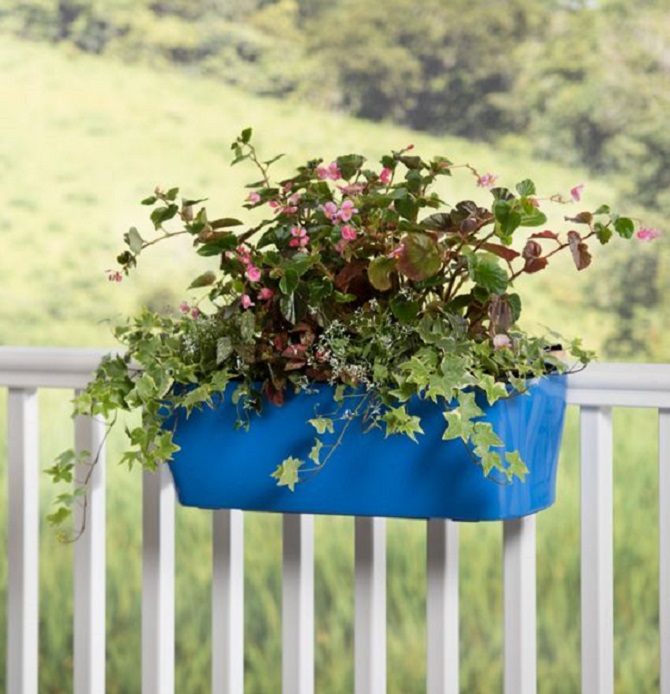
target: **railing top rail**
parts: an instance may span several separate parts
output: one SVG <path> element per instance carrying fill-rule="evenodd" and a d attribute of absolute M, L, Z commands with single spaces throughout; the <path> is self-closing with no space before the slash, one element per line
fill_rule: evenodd
<path fill-rule="evenodd" d="M 612 363 L 594 363 L 583 371 L 569 376 L 569 402 L 584 405 L 592 404 L 670 407 L 670 364 Z M 103 357 L 115 349 L 0 346 L 0 387 L 53 387 L 74 388 L 83 387 Z"/>

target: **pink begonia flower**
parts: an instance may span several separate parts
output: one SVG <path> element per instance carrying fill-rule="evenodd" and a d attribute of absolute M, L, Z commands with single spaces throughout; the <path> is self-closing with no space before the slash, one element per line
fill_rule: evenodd
<path fill-rule="evenodd" d="M 298 192 L 293 194 L 288 198 L 288 203 L 293 206 L 298 204 L 302 195 Z"/>
<path fill-rule="evenodd" d="M 186 302 L 184 301 L 180 303 L 179 307 L 179 311 L 184 314 L 188 313 L 190 310 L 190 305 Z"/>
<path fill-rule="evenodd" d="M 344 200 L 338 213 L 336 214 L 341 221 L 346 222 L 350 221 L 353 215 L 358 212 L 358 209 L 354 207 L 353 201 L 349 200 Z"/>
<path fill-rule="evenodd" d="M 247 198 L 247 199 L 250 203 L 255 204 L 261 201 L 261 195 L 256 192 L 250 192 Z"/>
<path fill-rule="evenodd" d="M 390 168 L 384 167 L 380 173 L 379 178 L 381 182 L 388 185 L 392 181 L 393 172 Z"/>
<path fill-rule="evenodd" d="M 201 314 L 200 310 L 196 307 L 192 307 L 190 314 L 193 319 L 195 319 L 199 318 Z"/>
<path fill-rule="evenodd" d="M 528 200 L 533 207 L 538 208 L 540 207 L 540 203 L 538 199 L 535 197 L 529 197 Z"/>
<path fill-rule="evenodd" d="M 341 229 L 342 238 L 348 241 L 354 240 L 357 236 L 357 232 L 352 226 L 348 225 L 344 225 Z"/>
<path fill-rule="evenodd" d="M 291 228 L 291 233 L 294 238 L 292 238 L 289 244 L 290 246 L 303 248 L 306 246 L 310 239 L 305 228 L 296 226 Z"/>
<path fill-rule="evenodd" d="M 332 161 L 327 167 L 322 165 L 317 167 L 316 171 L 317 177 L 321 180 L 331 179 L 332 180 L 336 180 L 341 179 L 342 175 L 336 162 Z"/>
<path fill-rule="evenodd" d="M 282 206 L 278 201 L 274 200 L 270 200 L 268 204 L 272 210 L 273 209 L 277 213 Z"/>
<path fill-rule="evenodd" d="M 271 289 L 267 287 L 263 287 L 260 291 L 258 295 L 258 298 L 263 301 L 266 301 L 271 299 L 274 295 L 274 291 Z"/>
<path fill-rule="evenodd" d="M 283 214 L 293 214 L 298 211 L 297 210 L 298 208 L 294 206 L 286 206 L 281 209 L 280 213 Z"/>
<path fill-rule="evenodd" d="M 250 263 L 247 268 L 245 273 L 248 279 L 253 282 L 258 282 L 261 278 L 261 270 Z"/>
<path fill-rule="evenodd" d="M 282 187 L 283 192 L 285 193 L 291 190 L 293 186 L 293 182 L 289 181 L 288 181 L 284 183 Z"/>
<path fill-rule="evenodd" d="M 117 271 L 109 270 L 106 271 L 108 281 L 117 283 L 122 281 L 123 277 L 121 272 Z"/>
<path fill-rule="evenodd" d="M 331 221 L 335 221 L 338 213 L 338 209 L 337 205 L 333 202 L 329 201 L 323 205 L 322 209 L 326 217 Z"/>
<path fill-rule="evenodd" d="M 404 249 L 405 248 L 401 245 L 400 245 L 389 253 L 387 256 L 389 258 L 397 258 L 403 253 Z"/>
<path fill-rule="evenodd" d="M 654 228 L 642 227 L 637 231 L 636 236 L 637 239 L 644 242 L 650 242 L 660 237 L 661 235 L 661 231 Z"/>
<path fill-rule="evenodd" d="M 343 238 L 338 241 L 339 242 L 335 245 L 335 249 L 340 255 L 344 255 L 344 251 L 347 246 L 349 242 L 347 239 Z"/>
<path fill-rule="evenodd" d="M 511 340 L 507 335 L 503 334 L 496 334 L 493 338 L 493 345 L 496 350 L 504 348 L 511 348 Z"/>
<path fill-rule="evenodd" d="M 584 184 L 580 184 L 570 189 L 570 195 L 573 201 L 578 202 L 582 199 L 581 198 L 582 192 L 584 188 Z"/>
<path fill-rule="evenodd" d="M 255 304 L 251 299 L 249 295 L 245 294 L 243 294 L 241 298 L 241 302 L 242 308 L 247 309 L 253 306 L 255 306 Z"/>
<path fill-rule="evenodd" d="M 499 177 L 490 173 L 486 173 L 478 177 L 477 185 L 484 188 L 491 189 L 494 185 L 496 180 Z"/>

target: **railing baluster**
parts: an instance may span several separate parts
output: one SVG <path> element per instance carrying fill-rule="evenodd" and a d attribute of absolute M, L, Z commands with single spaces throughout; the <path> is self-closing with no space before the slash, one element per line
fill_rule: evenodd
<path fill-rule="evenodd" d="M 613 533 L 612 454 L 612 418 L 610 409 L 587 406 L 581 410 L 581 516 L 582 520 L 581 561 L 582 691 L 586 694 L 611 694 L 613 690 Z"/>
<path fill-rule="evenodd" d="M 75 419 L 75 448 L 78 452 L 89 451 L 90 459 L 76 465 L 75 482 L 78 487 L 84 485 L 87 489 L 86 496 L 76 501 L 74 509 L 74 526 L 76 531 L 81 533 L 74 545 L 74 694 L 86 694 L 105 691 L 106 636 L 105 621 L 106 597 L 106 523 L 105 452 L 104 448 L 105 424 L 101 419 L 80 416 Z"/>
<path fill-rule="evenodd" d="M 386 690 L 386 553 L 385 518 L 356 517 L 355 522 L 355 694 L 384 694 Z"/>
<path fill-rule="evenodd" d="M 313 694 L 314 690 L 314 518 L 310 515 L 283 514 L 282 634 L 282 691 L 286 694 Z"/>
<path fill-rule="evenodd" d="M 143 561 L 142 586 L 142 694 L 174 694 L 175 621 L 174 616 L 175 597 L 174 592 L 175 552 L 174 544 L 175 528 L 175 492 L 169 468 L 165 465 L 155 472 L 144 471 L 143 476 Z"/>
<path fill-rule="evenodd" d="M 659 576 L 660 650 L 660 694 L 670 694 L 670 409 L 661 409 L 659 413 Z"/>
<path fill-rule="evenodd" d="M 8 573 L 7 600 L 7 646 L 6 675 L 7 691 L 25 694 L 37 694 L 38 670 L 38 576 L 39 565 L 38 542 L 38 516 L 39 512 L 38 487 L 38 412 L 36 391 L 32 389 L 10 389 L 8 403 Z"/>
<path fill-rule="evenodd" d="M 242 511 L 232 510 L 213 511 L 213 559 L 212 592 L 212 694 L 242 694 L 244 686 L 244 517 Z"/>
<path fill-rule="evenodd" d="M 535 694 L 537 686 L 536 609 L 536 519 L 534 515 L 503 522 L 503 555 L 505 644 L 504 649 L 504 693 L 509 694 Z"/>
<path fill-rule="evenodd" d="M 459 690 L 459 535 L 457 522 L 443 520 L 428 520 L 427 526 L 427 694 L 458 694 Z"/>

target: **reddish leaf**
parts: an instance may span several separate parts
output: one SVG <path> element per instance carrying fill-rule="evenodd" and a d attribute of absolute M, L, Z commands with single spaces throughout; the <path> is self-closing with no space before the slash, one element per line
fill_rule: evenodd
<path fill-rule="evenodd" d="M 530 237 L 531 239 L 536 238 L 546 238 L 555 240 L 559 240 L 559 236 L 555 232 L 548 230 L 543 230 L 545 231 L 533 233 Z"/>
<path fill-rule="evenodd" d="M 519 252 L 511 248 L 500 244 L 490 243 L 484 243 L 482 248 L 507 261 L 511 262 L 520 256 Z"/>
<path fill-rule="evenodd" d="M 568 240 L 570 248 L 577 270 L 581 270 L 584 269 L 590 265 L 592 258 L 588 250 L 587 244 L 583 242 L 578 232 L 574 231 L 568 231 Z"/>
<path fill-rule="evenodd" d="M 541 257 L 542 251 L 541 245 L 536 241 L 528 240 L 523 250 L 522 254 L 525 260 L 524 271 L 530 274 L 537 272 L 543 269 L 547 266 L 548 262 L 546 258 Z"/>
<path fill-rule="evenodd" d="M 338 290 L 346 293 L 353 280 L 365 274 L 368 265 L 367 261 L 359 259 L 355 259 L 344 266 L 335 279 L 335 285 Z"/>
<path fill-rule="evenodd" d="M 282 406 L 284 403 L 284 393 L 282 389 L 277 389 L 270 380 L 266 383 L 265 392 L 267 397 L 270 402 L 277 406 Z"/>

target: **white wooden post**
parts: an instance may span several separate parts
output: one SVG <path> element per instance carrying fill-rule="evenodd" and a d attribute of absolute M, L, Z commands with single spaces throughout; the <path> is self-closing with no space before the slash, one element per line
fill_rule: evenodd
<path fill-rule="evenodd" d="M 312 515 L 283 514 L 282 630 L 282 690 L 284 694 L 313 694 L 314 690 L 314 520 Z"/>
<path fill-rule="evenodd" d="M 174 694 L 175 639 L 174 592 L 175 549 L 174 545 L 175 523 L 175 493 L 171 475 L 167 464 L 155 472 L 144 471 L 143 476 L 143 565 L 142 588 L 142 694 Z"/>
<path fill-rule="evenodd" d="M 613 506 L 612 483 L 612 418 L 610 409 L 590 406 L 584 406 L 581 412 L 581 512 L 582 524 L 581 559 L 582 673 L 582 691 L 589 694 L 611 694 L 613 690 Z"/>
<path fill-rule="evenodd" d="M 659 413 L 659 569 L 660 659 L 660 694 L 670 694 L 670 409 L 662 409 Z"/>
<path fill-rule="evenodd" d="M 386 690 L 386 552 L 385 519 L 379 518 L 357 517 L 355 521 L 355 694 L 385 694 Z"/>
<path fill-rule="evenodd" d="M 6 675 L 7 692 L 15 692 L 23 694 L 37 694 L 38 672 L 38 579 L 39 565 L 38 542 L 39 489 L 38 480 L 38 449 L 37 444 L 38 422 L 37 394 L 34 389 L 10 389 L 8 401 L 8 494 L 7 498 L 8 524 L 7 646 Z"/>
<path fill-rule="evenodd" d="M 106 635 L 105 615 L 106 601 L 106 505 L 104 436 L 106 428 L 104 422 L 98 418 L 88 418 L 80 416 L 75 419 L 75 448 L 77 452 L 88 451 L 91 456 L 76 465 L 75 480 L 77 487 L 86 486 L 86 495 L 74 502 L 74 532 L 82 531 L 74 545 L 74 694 L 86 694 L 105 691 Z"/>
<path fill-rule="evenodd" d="M 534 515 L 503 522 L 503 550 L 505 646 L 504 694 L 535 694 L 537 687 L 536 608 L 536 519 Z"/>
<path fill-rule="evenodd" d="M 428 520 L 427 526 L 427 694 L 459 694 L 459 540 L 458 523 L 446 520 Z"/>
<path fill-rule="evenodd" d="M 242 511 L 232 510 L 219 510 L 213 512 L 213 565 L 212 588 L 212 694 L 243 694 L 244 684 L 244 517 Z"/>

